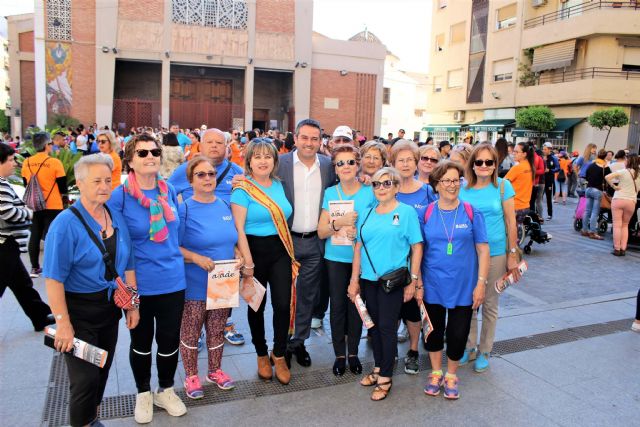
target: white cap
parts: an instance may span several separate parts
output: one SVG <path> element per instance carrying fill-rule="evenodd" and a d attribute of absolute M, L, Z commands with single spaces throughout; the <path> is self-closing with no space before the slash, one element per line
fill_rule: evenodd
<path fill-rule="evenodd" d="M 546 142 L 542 145 L 544 146 L 542 147 L 553 148 L 553 144 L 550 142 Z"/>
<path fill-rule="evenodd" d="M 208 127 L 204 124 L 202 125 L 201 125 L 200 129 L 202 130 L 206 130 L 207 128 Z"/>
<path fill-rule="evenodd" d="M 334 139 L 340 137 L 347 138 L 351 140 L 353 140 L 353 133 L 351 128 L 347 126 L 343 125 L 342 126 L 338 126 L 334 131 L 332 137 Z"/>

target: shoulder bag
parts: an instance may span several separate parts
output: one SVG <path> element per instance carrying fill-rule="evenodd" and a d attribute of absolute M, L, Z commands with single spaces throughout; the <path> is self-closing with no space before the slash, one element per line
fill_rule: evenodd
<path fill-rule="evenodd" d="M 503 212 L 503 219 L 505 226 L 505 230 L 507 242 L 506 241 L 507 253 L 507 257 L 509 252 L 508 251 L 510 243 L 510 237 L 508 224 L 506 220 L 506 215 L 504 211 L 503 200 L 504 202 L 504 190 L 505 180 L 503 179 L 500 185 L 500 202 Z M 515 251 L 516 258 L 518 265 L 523 259 L 523 253 L 519 246 L 515 246 L 516 252 Z M 516 237 L 516 242 L 518 240 Z M 517 223 L 516 226 L 517 228 Z"/>
<path fill-rule="evenodd" d="M 602 190 L 602 195 L 600 203 L 600 208 L 603 209 L 611 209 L 611 205 L 612 197 L 607 192 L 607 186 L 605 178 L 604 180 L 605 172 L 605 168 L 603 165 L 602 170 L 603 177 Z"/>
<path fill-rule="evenodd" d="M 403 288 L 411 283 L 411 276 L 407 267 L 402 267 L 378 277 L 378 282 L 386 294 L 391 293 L 394 289 L 402 287 Z M 371 260 L 362 235 L 362 230 L 367 220 L 374 208 L 371 208 L 367 214 L 360 228 L 360 235 L 362 244 L 369 262 L 376 276 L 379 276 Z M 406 258 L 409 259 L 410 250 Z"/>
<path fill-rule="evenodd" d="M 126 310 L 134 310 L 139 308 L 139 296 L 136 288 L 130 285 L 124 283 L 118 274 L 114 266 L 111 256 L 107 251 L 103 244 L 99 241 L 95 234 L 86 222 L 77 208 L 71 205 L 70 209 L 83 225 L 91 239 L 101 253 L 103 261 L 107 270 L 114 279 L 117 285 L 114 295 L 114 303 L 120 308 Z M 110 212 L 106 205 L 104 207 L 111 218 Z"/>

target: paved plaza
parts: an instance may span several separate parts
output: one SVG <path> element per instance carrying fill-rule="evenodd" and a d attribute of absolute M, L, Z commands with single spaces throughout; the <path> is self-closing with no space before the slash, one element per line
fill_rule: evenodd
<path fill-rule="evenodd" d="M 358 385 L 358 378 L 348 373 L 342 378 L 335 378 L 330 371 L 334 360 L 327 315 L 322 329 L 315 331 L 306 344 L 314 362 L 310 368 L 302 368 L 293 361 L 292 382 L 287 386 L 259 381 L 244 306 L 233 313 L 237 326 L 247 339 L 247 344 L 237 347 L 226 345 L 222 368 L 237 381 L 236 390 L 224 392 L 210 387 L 205 387 L 205 400 L 187 402 L 190 411 L 182 418 L 172 418 L 163 411 L 156 412 L 152 426 L 236 425 L 351 425 L 390 425 L 567 426 L 640 425 L 640 334 L 630 331 L 640 279 L 640 250 L 629 250 L 625 258 L 611 256 L 611 231 L 600 241 L 585 239 L 571 228 L 576 199 L 570 199 L 567 206 L 555 205 L 555 218 L 543 227 L 554 236 L 550 244 L 534 245 L 532 254 L 528 256 L 529 270 L 522 282 L 506 291 L 500 302 L 500 318 L 490 370 L 482 374 L 474 373 L 470 365 L 459 370 L 461 399 L 455 402 L 427 396 L 422 391 L 429 368 L 425 351 L 421 348 L 421 372 L 416 376 L 404 374 L 400 361 L 390 396 L 383 403 L 369 400 L 370 390 Z M 26 316 L 22 312 L 8 289 L 0 303 L 0 426 L 66 425 L 67 419 L 65 402 L 67 385 L 64 365 L 54 352 L 42 344 L 42 334 L 34 333 Z M 132 416 L 135 387 L 128 360 L 128 333 L 121 324 L 119 343 L 101 411 L 106 426 L 135 426 Z M 371 366 L 372 350 L 363 337 L 360 348 L 360 357 L 366 368 Z M 184 373 L 180 363 L 175 387 L 181 390 Z M 35 279 L 35 286 L 45 299 L 44 280 Z M 206 372 L 206 353 L 200 354 L 200 372 Z M 401 357 L 408 351 L 406 342 L 398 350 Z"/>

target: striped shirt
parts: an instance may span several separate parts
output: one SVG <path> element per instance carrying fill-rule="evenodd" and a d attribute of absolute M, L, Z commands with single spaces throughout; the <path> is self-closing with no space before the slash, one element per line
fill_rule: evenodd
<path fill-rule="evenodd" d="M 9 183 L 5 178 L 0 177 L 0 244 L 4 244 L 8 238 L 13 237 L 18 244 L 21 252 L 27 252 L 27 246 L 30 234 L 30 226 L 33 213 L 17 195 Z"/>

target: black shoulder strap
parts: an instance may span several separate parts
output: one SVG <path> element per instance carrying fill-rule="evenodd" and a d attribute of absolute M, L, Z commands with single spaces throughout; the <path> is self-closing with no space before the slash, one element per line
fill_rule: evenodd
<path fill-rule="evenodd" d="M 370 208 L 360 228 L 360 237 L 364 250 L 365 248 L 365 253 L 372 268 L 377 278 L 378 274 L 371 260 L 367 249 L 364 240 L 362 232 L 364 226 L 367 220 L 371 213 L 374 208 Z"/>
<path fill-rule="evenodd" d="M 222 181 L 229 171 L 232 165 L 232 162 L 228 161 L 228 165 L 227 166 L 219 177 L 217 177 L 216 182 L 216 186 L 218 186 Z"/>
<path fill-rule="evenodd" d="M 103 260 L 107 269 L 109 273 L 114 279 L 119 276 L 114 268 L 112 260 L 110 255 L 107 251 L 103 244 L 99 241 L 97 237 L 75 206 L 71 206 L 70 209 L 83 225 L 92 241 L 100 251 L 102 255 Z M 110 217 L 111 217 L 110 211 L 106 205 L 103 205 Z"/>

